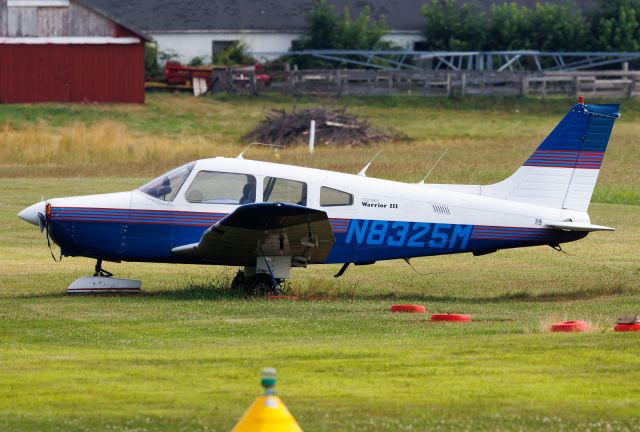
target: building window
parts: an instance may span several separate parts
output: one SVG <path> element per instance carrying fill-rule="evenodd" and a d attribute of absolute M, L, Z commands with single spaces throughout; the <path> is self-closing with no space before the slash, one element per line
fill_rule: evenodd
<path fill-rule="evenodd" d="M 413 47 L 414 51 L 429 51 L 428 46 L 426 41 L 416 41 L 413 43 Z"/>
<path fill-rule="evenodd" d="M 324 207 L 333 206 L 348 206 L 353 204 L 353 195 L 339 190 L 327 187 L 321 187 L 320 194 L 320 205 Z"/>
<path fill-rule="evenodd" d="M 271 177 L 265 177 L 263 187 L 263 202 L 280 202 L 296 204 L 305 206 L 307 202 L 307 187 L 306 183 L 297 181 Z"/>
<path fill-rule="evenodd" d="M 256 194 L 256 180 L 254 176 L 243 174 L 218 172 L 200 171 L 196 176 L 186 192 L 185 197 L 188 202 L 192 203 L 215 204 L 243 205 L 255 202 Z"/>

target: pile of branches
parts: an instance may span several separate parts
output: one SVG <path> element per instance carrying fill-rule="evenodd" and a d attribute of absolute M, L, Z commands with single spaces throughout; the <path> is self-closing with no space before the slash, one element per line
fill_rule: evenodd
<path fill-rule="evenodd" d="M 290 113 L 283 109 L 271 109 L 267 114 L 265 119 L 253 130 L 242 138 L 249 142 L 256 142 L 286 146 L 302 143 L 307 143 L 309 139 L 311 121 L 315 119 L 316 125 L 315 139 L 317 145 L 337 145 L 356 146 L 391 140 L 400 137 L 396 132 L 384 132 L 372 126 L 368 121 L 359 119 L 355 116 L 348 114 L 346 106 L 341 109 L 333 111 L 319 108 L 296 111 L 295 107 Z"/>

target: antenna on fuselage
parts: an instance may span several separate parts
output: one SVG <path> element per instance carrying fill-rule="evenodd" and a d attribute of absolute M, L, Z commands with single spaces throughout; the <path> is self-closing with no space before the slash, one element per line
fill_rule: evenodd
<path fill-rule="evenodd" d="M 366 172 L 367 170 L 370 166 L 376 159 L 382 151 L 382 149 L 380 149 L 375 155 L 360 171 L 357 175 L 362 176 L 366 176 Z"/>
<path fill-rule="evenodd" d="M 257 142 L 253 142 L 248 145 L 248 146 L 244 148 L 240 154 L 235 158 L 240 159 L 244 159 L 243 155 L 250 147 L 256 145 L 272 147 L 286 147 L 283 145 L 273 144 L 269 144 Z"/>
<path fill-rule="evenodd" d="M 447 148 L 438 159 L 433 166 L 427 173 L 423 178 L 418 184 L 424 184 L 425 181 L 431 173 L 436 167 L 440 161 L 441 161 L 448 151 L 448 148 Z"/>

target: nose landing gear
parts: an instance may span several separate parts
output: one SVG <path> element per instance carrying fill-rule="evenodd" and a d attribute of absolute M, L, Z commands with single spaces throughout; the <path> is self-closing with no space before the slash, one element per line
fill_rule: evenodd
<path fill-rule="evenodd" d="M 113 275 L 114 274 L 102 268 L 102 259 L 98 259 L 96 263 L 95 268 L 94 277 L 98 276 L 105 277 L 112 277 Z"/>

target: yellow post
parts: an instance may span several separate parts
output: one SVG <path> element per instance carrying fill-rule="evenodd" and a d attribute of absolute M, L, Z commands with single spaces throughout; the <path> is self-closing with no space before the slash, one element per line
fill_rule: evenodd
<path fill-rule="evenodd" d="M 287 408 L 279 397 L 275 395 L 273 388 L 276 384 L 275 373 L 275 369 L 267 368 L 262 371 L 261 385 L 265 388 L 265 394 L 255 400 L 232 430 L 232 432 L 303 432 L 298 424 Z"/>

